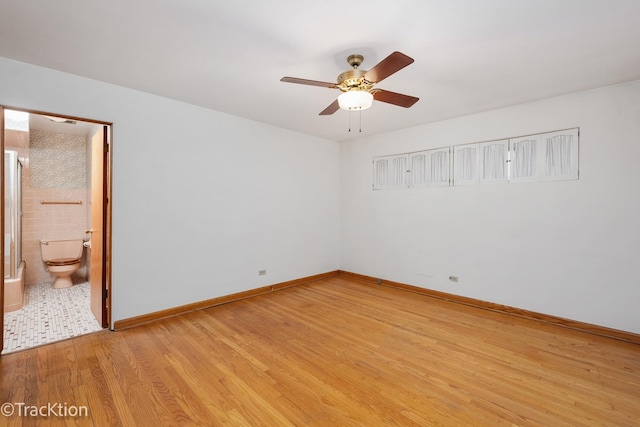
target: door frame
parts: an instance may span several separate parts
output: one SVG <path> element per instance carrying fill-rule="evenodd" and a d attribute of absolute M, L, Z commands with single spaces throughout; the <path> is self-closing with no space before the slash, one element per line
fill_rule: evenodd
<path fill-rule="evenodd" d="M 5 210 L 4 201 L 5 197 L 4 166 L 4 107 L 0 105 L 0 149 L 2 153 L 2 161 L 0 167 L 0 212 L 2 212 L 2 221 L 0 221 L 0 254 L 3 260 L 3 261 L 0 265 L 0 272 L 3 279 L 0 291 L 0 317 L 3 321 L 3 326 L 0 330 L 0 355 L 4 347 L 4 291 L 5 287 L 4 282 L 4 259 L 5 237 L 5 227 L 4 214 Z"/>
<path fill-rule="evenodd" d="M 103 290 L 102 297 L 103 319 L 97 319 L 103 328 L 113 329 L 112 320 L 112 303 L 113 299 L 112 280 L 112 215 L 113 151 L 113 123 L 109 122 L 81 117 L 5 105 L 0 105 L 0 148 L 3 160 L 0 169 L 0 179 L 2 183 L 0 190 L 0 211 L 4 213 L 4 154 L 5 146 L 4 135 L 5 109 L 24 112 L 31 114 L 43 115 L 90 123 L 102 126 L 107 136 L 105 143 L 105 157 L 103 175 L 103 217 L 102 221 L 103 239 L 102 264 L 103 264 L 102 285 Z M 4 222 L 0 220 L 0 254 L 3 258 L 3 262 L 0 266 L 0 271 L 4 281 Z M 4 319 L 4 282 L 0 294 L 0 319 Z M 4 346 L 4 325 L 0 330 L 0 353 Z"/>

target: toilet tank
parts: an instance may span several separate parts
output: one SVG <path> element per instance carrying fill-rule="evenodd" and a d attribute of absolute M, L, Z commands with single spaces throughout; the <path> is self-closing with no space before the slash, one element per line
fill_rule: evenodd
<path fill-rule="evenodd" d="M 83 239 L 71 239 L 69 240 L 41 240 L 41 247 L 42 259 L 45 261 L 79 259 L 82 257 L 83 247 Z"/>

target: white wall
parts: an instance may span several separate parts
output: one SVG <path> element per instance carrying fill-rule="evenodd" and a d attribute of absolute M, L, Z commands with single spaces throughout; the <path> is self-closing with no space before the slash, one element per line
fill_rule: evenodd
<path fill-rule="evenodd" d="M 113 321 L 164 309 L 337 269 L 339 265 L 339 144 L 136 91 L 18 62 L 0 58 L 0 104 L 105 121 L 114 122 L 113 149 Z M 267 275 L 258 277 L 259 269 L 267 269 Z"/>
<path fill-rule="evenodd" d="M 346 270 L 628 331 L 640 333 L 640 190 L 640 81 L 546 100 L 339 144 L 112 85 L 0 58 L 0 104 L 114 122 L 113 277 L 113 320 L 117 320 L 339 268 Z M 371 191 L 372 157 L 574 127 L 581 127 L 580 180 L 576 181 L 384 191 Z M 448 275 L 459 275 L 458 285 L 447 281 Z M 258 277 L 257 270 L 267 269 L 267 276 Z"/>
<path fill-rule="evenodd" d="M 342 144 L 342 196 L 341 269 L 603 326 L 640 333 L 640 82 L 625 84 L 525 104 L 348 142 Z M 580 179 L 576 181 L 485 185 L 403 190 L 372 191 L 372 157 L 563 129 L 580 126 Z M 449 275 L 459 275 L 460 283 L 449 282 Z"/>

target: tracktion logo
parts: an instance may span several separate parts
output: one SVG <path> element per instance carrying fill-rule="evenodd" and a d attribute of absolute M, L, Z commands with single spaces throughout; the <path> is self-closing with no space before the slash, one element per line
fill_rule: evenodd
<path fill-rule="evenodd" d="M 70 405 L 65 402 L 61 403 L 57 402 L 44 405 L 28 405 L 23 402 L 13 403 L 7 402 L 0 405 L 0 412 L 3 416 L 8 417 L 16 416 L 21 417 L 58 417 L 63 418 L 70 417 L 74 418 L 79 417 L 84 417 L 88 416 L 88 407 L 84 406 Z"/>

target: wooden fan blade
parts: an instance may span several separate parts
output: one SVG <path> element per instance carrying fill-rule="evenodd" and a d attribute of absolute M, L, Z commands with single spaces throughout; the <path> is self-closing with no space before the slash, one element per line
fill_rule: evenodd
<path fill-rule="evenodd" d="M 336 88 L 336 83 L 331 83 L 319 81 L 289 77 L 284 77 L 279 81 L 300 84 L 324 87 L 331 88 Z"/>
<path fill-rule="evenodd" d="M 378 89 L 373 94 L 375 100 L 399 106 L 403 107 L 408 108 L 415 104 L 419 99 L 419 98 L 402 94 L 384 90 Z"/>
<path fill-rule="evenodd" d="M 378 83 L 398 71 L 414 62 L 414 60 L 405 54 L 396 51 L 391 54 L 365 73 L 364 78 L 371 83 Z"/>
<path fill-rule="evenodd" d="M 321 112 L 320 111 L 319 115 L 330 115 L 334 113 L 340 109 L 339 104 L 337 98 L 336 100 Z"/>

